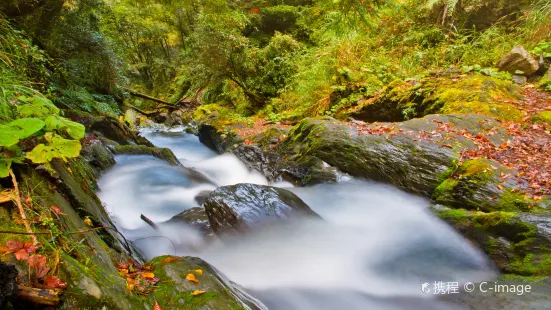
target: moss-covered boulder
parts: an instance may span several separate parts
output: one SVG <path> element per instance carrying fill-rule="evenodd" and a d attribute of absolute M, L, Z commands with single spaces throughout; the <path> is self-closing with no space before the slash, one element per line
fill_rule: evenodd
<path fill-rule="evenodd" d="M 237 310 L 241 309 L 262 310 L 267 308 L 259 301 L 234 284 L 215 268 L 199 258 L 189 257 L 180 257 L 162 256 L 154 259 L 149 263 L 153 268 L 152 272 L 160 279 L 159 283 L 153 293 L 153 297 L 159 304 L 164 309 L 197 310 L 195 309 L 216 310 Z M 192 274 L 198 282 L 196 283 L 185 279 L 188 274 Z M 197 291 L 204 291 L 204 293 L 194 296 L 193 293 Z"/>
<path fill-rule="evenodd" d="M 435 207 L 434 210 L 437 215 L 449 223 L 466 237 L 486 252 L 503 272 L 513 274 L 528 276 L 551 276 L 551 221 L 550 214 L 542 213 L 538 214 L 530 213 L 515 213 L 498 211 L 489 213 L 476 212 L 463 210 L 454 210 L 442 207 Z"/>
<path fill-rule="evenodd" d="M 246 233 L 269 224 L 286 221 L 301 217 L 319 217 L 316 213 L 297 196 L 293 193 L 287 190 L 275 187 L 250 184 L 238 184 L 236 185 L 219 187 L 208 196 L 204 203 L 204 207 L 208 216 L 210 224 L 217 235 L 230 235 L 238 233 Z"/>
<path fill-rule="evenodd" d="M 380 94 L 368 100 L 359 101 L 357 106 L 337 112 L 337 117 L 342 118 L 350 116 L 356 119 L 369 122 L 397 122 L 417 117 L 421 117 L 431 114 L 464 114 L 477 113 L 508 121 L 515 120 L 521 120 L 523 116 L 522 112 L 509 102 L 521 99 L 517 87 L 511 82 L 481 75 L 471 75 L 452 78 L 429 77 L 417 82 L 410 82 L 396 81 L 387 86 Z"/>
<path fill-rule="evenodd" d="M 142 145 L 118 145 L 120 146 L 115 146 L 113 150 L 115 154 L 138 155 L 149 155 L 166 161 L 172 165 L 180 165 L 179 161 L 171 150 L 167 148 L 150 147 Z"/>
<path fill-rule="evenodd" d="M 113 118 L 109 117 L 101 117 L 96 119 L 88 126 L 87 130 L 97 134 L 110 140 L 114 141 L 119 144 L 124 145 L 143 145 L 153 147 L 154 145 L 145 138 L 137 134 L 127 125 L 123 122 Z"/>

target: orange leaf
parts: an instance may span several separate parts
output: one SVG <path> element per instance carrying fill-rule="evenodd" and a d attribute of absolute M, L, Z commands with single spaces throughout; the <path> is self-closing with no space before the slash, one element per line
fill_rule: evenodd
<path fill-rule="evenodd" d="M 132 291 L 137 283 L 137 280 L 130 278 L 126 278 L 127 285 L 127 289 L 130 291 Z"/>
<path fill-rule="evenodd" d="M 206 291 L 202 290 L 195 290 L 195 291 L 191 293 L 193 294 L 191 295 L 196 296 L 206 293 Z"/>
<path fill-rule="evenodd" d="M 197 283 L 199 282 L 192 273 L 190 273 L 186 275 L 186 280 L 190 281 L 191 282 Z"/>
<path fill-rule="evenodd" d="M 27 252 L 28 253 L 32 253 L 37 252 L 35 251 L 39 248 L 38 247 L 33 245 L 32 242 L 28 242 L 24 244 L 24 248 Z"/>
<path fill-rule="evenodd" d="M 503 190 L 503 189 L 502 185 L 497 185 L 497 186 L 499 190 Z"/>
<path fill-rule="evenodd" d="M 36 278 L 42 278 L 49 272 L 50 268 L 46 266 L 40 266 L 36 268 L 35 269 L 35 274 Z"/>
<path fill-rule="evenodd" d="M 93 225 L 92 221 L 88 218 L 86 218 L 83 220 L 86 225 L 87 223 L 87 225 L 92 227 Z"/>
<path fill-rule="evenodd" d="M 21 249 L 16 252 L 15 253 L 15 258 L 18 260 L 28 260 L 29 256 L 27 251 L 25 249 Z"/>
<path fill-rule="evenodd" d="M 55 276 L 49 276 L 44 279 L 44 284 L 46 288 L 56 289 L 55 288 L 63 289 L 67 288 L 67 283 L 60 279 L 59 277 Z"/>
<path fill-rule="evenodd" d="M 66 215 L 66 214 L 62 212 L 59 208 L 55 206 L 51 206 L 51 208 L 56 214 L 61 215 Z"/>
<path fill-rule="evenodd" d="M 162 309 L 157 302 L 156 300 L 155 303 L 153 310 L 162 310 Z"/>
<path fill-rule="evenodd" d="M 6 243 L 6 247 L 12 252 L 16 252 L 23 247 L 23 245 L 20 241 L 16 240 L 8 240 Z"/>
<path fill-rule="evenodd" d="M 28 263 L 30 267 L 35 268 L 42 266 L 45 266 L 46 264 L 47 259 L 46 256 L 40 255 L 33 255 L 28 259 Z"/>
<path fill-rule="evenodd" d="M 149 272 L 146 272 L 142 274 L 142 278 L 147 279 L 153 279 L 155 277 L 153 273 Z"/>
<path fill-rule="evenodd" d="M 171 256 L 169 257 L 168 257 L 162 260 L 161 262 L 167 264 L 165 263 L 169 263 L 180 259 L 177 257 Z"/>

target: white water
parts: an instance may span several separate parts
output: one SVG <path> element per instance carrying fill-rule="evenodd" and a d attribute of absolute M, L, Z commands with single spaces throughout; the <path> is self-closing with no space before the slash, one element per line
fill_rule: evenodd
<path fill-rule="evenodd" d="M 161 222 L 186 209 L 197 206 L 194 196 L 203 190 L 215 189 L 215 185 L 196 182 L 189 178 L 180 167 L 172 167 L 160 160 L 147 156 L 117 156 L 118 165 L 100 179 L 100 196 L 119 227 L 139 248 L 148 257 L 164 254 L 192 255 L 201 257 L 221 270 L 233 281 L 249 289 L 272 309 L 290 310 L 377 309 L 447 309 L 451 307 L 431 299 L 421 293 L 421 283 L 439 281 L 473 282 L 490 279 L 495 275 L 485 257 L 447 225 L 432 215 L 426 208 L 430 202 L 386 185 L 357 180 L 304 188 L 289 188 L 305 201 L 325 221 L 304 221 L 270 229 L 233 240 L 204 245 L 199 234 L 189 227 L 178 225 L 161 225 L 162 232 L 175 243 L 163 238 L 139 239 L 144 237 L 160 235 L 145 224 L 139 217 L 141 212 L 156 222 Z M 195 168 L 206 175 L 217 185 L 244 183 L 268 184 L 258 172 L 250 172 L 235 156 L 227 154 L 219 156 L 201 144 L 195 136 L 179 132 L 165 133 L 146 132 L 145 136 L 156 145 L 171 148 L 185 166 Z"/>

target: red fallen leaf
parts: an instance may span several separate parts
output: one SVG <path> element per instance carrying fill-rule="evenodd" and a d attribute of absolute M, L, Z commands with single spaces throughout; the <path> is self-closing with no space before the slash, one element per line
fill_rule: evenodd
<path fill-rule="evenodd" d="M 51 206 L 51 208 L 56 214 L 61 215 L 66 215 L 66 214 L 62 212 L 59 208 L 55 206 Z"/>
<path fill-rule="evenodd" d="M 23 244 L 18 240 L 8 240 L 6 243 L 6 247 L 12 252 L 16 252 L 22 248 L 23 246 Z"/>
<path fill-rule="evenodd" d="M 37 268 L 43 266 L 47 265 L 46 264 L 47 259 L 46 256 L 40 255 L 34 255 L 29 257 L 28 262 L 29 266 L 33 268 Z"/>
<path fill-rule="evenodd" d="M 60 279 L 59 277 L 55 276 L 49 276 L 44 279 L 44 284 L 46 288 L 56 289 L 55 288 L 63 289 L 67 288 L 67 283 Z"/>
<path fill-rule="evenodd" d="M 50 268 L 46 266 L 40 266 L 36 268 L 35 269 L 35 275 L 38 279 L 42 278 L 49 272 Z"/>
<path fill-rule="evenodd" d="M 156 300 L 155 303 L 153 310 L 162 310 L 162 309 L 158 303 L 157 302 Z"/>
<path fill-rule="evenodd" d="M 21 249 L 16 252 L 15 253 L 15 258 L 18 260 L 27 260 L 29 257 L 28 253 L 25 249 Z"/>
<path fill-rule="evenodd" d="M 31 242 L 28 242 L 24 244 L 24 248 L 27 252 L 28 253 L 32 253 L 37 252 L 35 251 L 39 248 L 38 247 L 33 245 Z"/>

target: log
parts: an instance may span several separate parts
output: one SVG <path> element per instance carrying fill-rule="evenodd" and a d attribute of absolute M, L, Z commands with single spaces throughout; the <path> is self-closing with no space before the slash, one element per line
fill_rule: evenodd
<path fill-rule="evenodd" d="M 151 220 L 145 216 L 146 215 L 141 214 L 140 218 L 153 228 L 157 231 L 159 230 L 159 227 Z"/>
<path fill-rule="evenodd" d="M 19 285 L 16 287 L 18 288 L 15 297 L 18 299 L 28 301 L 37 304 L 53 306 L 57 305 L 60 301 L 59 296 L 59 291 L 55 289 L 45 289 L 35 288 Z"/>
<path fill-rule="evenodd" d="M 128 92 L 130 95 L 144 99 L 159 103 L 164 104 L 170 106 L 174 106 L 174 104 L 170 102 L 166 101 L 156 98 L 152 97 L 142 93 L 140 93 L 130 89 L 124 88 L 124 90 Z"/>

